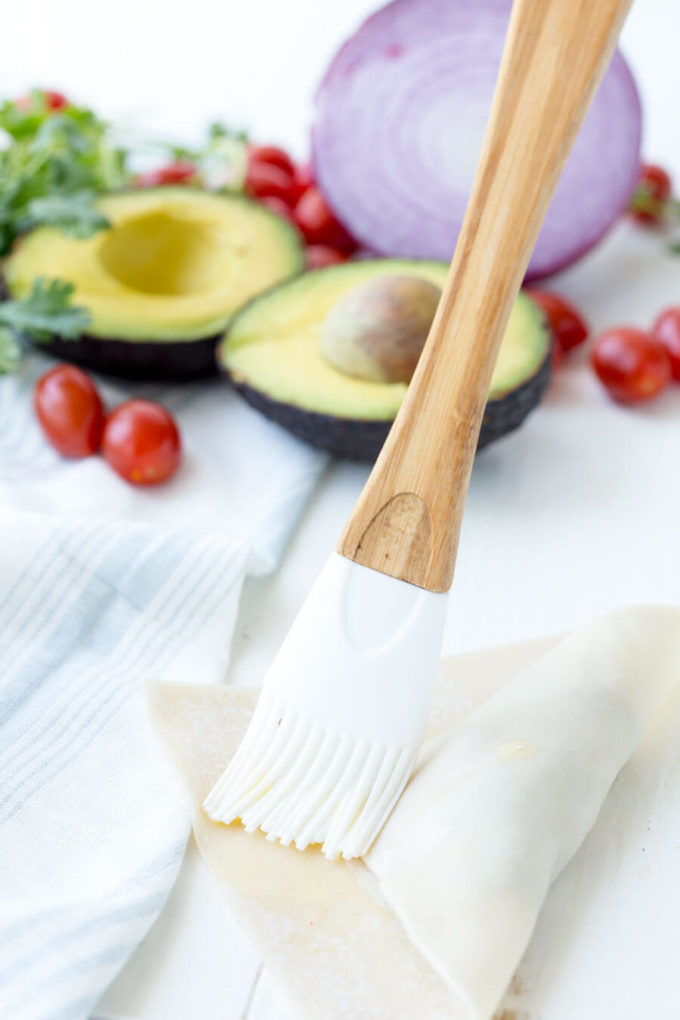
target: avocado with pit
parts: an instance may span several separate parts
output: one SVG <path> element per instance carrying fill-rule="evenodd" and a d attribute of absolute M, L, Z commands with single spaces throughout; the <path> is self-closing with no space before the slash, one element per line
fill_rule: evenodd
<path fill-rule="evenodd" d="M 346 458 L 370 461 L 377 456 L 407 390 L 407 382 L 360 378 L 340 369 L 324 355 L 324 332 L 336 311 L 364 286 L 391 277 L 415 277 L 440 289 L 444 286 L 449 266 L 439 262 L 393 259 L 366 259 L 317 270 L 277 286 L 252 300 L 233 319 L 217 349 L 218 362 L 247 401 L 262 413 L 308 443 Z M 494 371 L 480 435 L 478 448 L 518 427 L 539 401 L 549 381 L 552 353 L 552 337 L 541 310 L 526 294 L 520 294 L 515 302 Z"/>
<path fill-rule="evenodd" d="M 370 279 L 354 288 L 336 302 L 322 322 L 320 342 L 322 356 L 333 366 L 348 375 L 375 382 L 410 382 L 429 332 L 441 295 L 441 289 L 430 281 L 415 275 L 387 275 Z"/>
<path fill-rule="evenodd" d="M 258 293 L 303 271 L 304 263 L 303 245 L 294 227 L 262 205 L 237 194 L 207 192 L 187 187 L 168 187 L 109 194 L 98 205 L 112 226 L 82 240 L 46 227 L 37 228 L 19 239 L 4 264 L 4 287 L 10 298 L 25 297 L 37 277 L 58 278 L 74 283 L 73 303 L 84 306 L 92 318 L 86 335 L 75 341 L 53 336 L 47 346 L 59 356 L 91 368 L 127 378 L 187 380 L 215 373 L 215 346 L 236 311 Z"/>

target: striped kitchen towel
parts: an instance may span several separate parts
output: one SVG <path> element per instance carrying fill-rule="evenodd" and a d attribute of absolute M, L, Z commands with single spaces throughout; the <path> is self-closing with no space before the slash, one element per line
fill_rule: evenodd
<path fill-rule="evenodd" d="M 134 393 L 160 399 L 177 415 L 185 441 L 185 461 L 175 480 L 159 490 L 134 490 L 118 479 L 97 457 L 80 462 L 64 462 L 44 442 L 30 411 L 32 381 L 50 362 L 36 355 L 19 376 L 0 379 L 0 933 L 0 1017 L 21 1020 L 68 1020 L 85 1017 L 160 912 L 177 874 L 189 830 L 189 819 L 148 727 L 142 685 L 145 676 L 215 683 L 224 678 L 243 578 L 272 569 L 324 464 L 323 459 L 253 413 L 220 383 L 171 388 L 102 386 L 110 403 Z"/>

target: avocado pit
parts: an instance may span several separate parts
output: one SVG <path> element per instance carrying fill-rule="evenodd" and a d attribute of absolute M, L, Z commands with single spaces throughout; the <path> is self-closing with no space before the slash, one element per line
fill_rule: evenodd
<path fill-rule="evenodd" d="M 404 259 L 363 259 L 309 272 L 268 290 L 250 302 L 233 318 L 217 349 L 218 362 L 236 388 L 251 405 L 304 441 L 343 457 L 370 461 L 376 457 L 406 394 L 408 382 L 388 382 L 359 378 L 337 368 L 322 353 L 322 334 L 331 313 L 366 284 L 397 276 L 417 277 L 432 284 L 436 292 L 443 287 L 449 269 L 448 264 Z M 517 428 L 538 403 L 550 377 L 552 339 L 541 310 L 526 294 L 520 294 L 514 303 L 493 374 L 478 444 L 479 448 Z"/>
<path fill-rule="evenodd" d="M 371 279 L 353 288 L 339 299 L 328 312 L 321 327 L 320 350 L 322 357 L 336 369 L 352 377 L 380 383 L 409 383 L 429 332 L 441 294 L 441 289 L 429 280 L 413 275 L 386 275 Z"/>

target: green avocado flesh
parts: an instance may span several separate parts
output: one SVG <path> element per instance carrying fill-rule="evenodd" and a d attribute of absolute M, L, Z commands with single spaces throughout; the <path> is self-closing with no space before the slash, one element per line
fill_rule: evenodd
<path fill-rule="evenodd" d="M 78 347 L 105 370 L 111 350 L 125 362 L 123 344 L 127 344 L 132 376 L 137 364 L 156 360 L 162 370 L 164 351 L 138 356 L 131 347 L 180 343 L 187 348 L 189 374 L 194 374 L 188 343 L 207 340 L 201 357 L 214 369 L 214 345 L 237 309 L 260 292 L 303 271 L 305 254 L 295 228 L 260 204 L 236 195 L 212 193 L 185 187 L 169 187 L 114 194 L 103 198 L 98 205 L 113 226 L 85 239 L 72 238 L 52 228 L 38 228 L 21 238 L 4 264 L 4 282 L 10 297 L 25 297 L 36 277 L 60 278 L 75 284 L 73 303 L 85 306 L 92 317 L 87 336 L 78 342 L 62 345 L 78 361 Z M 107 342 L 98 349 L 94 340 Z"/>
<path fill-rule="evenodd" d="M 340 372 L 321 356 L 319 342 L 323 321 L 335 303 L 349 291 L 372 278 L 390 275 L 420 276 L 442 288 L 449 268 L 442 263 L 391 259 L 357 261 L 308 273 L 260 295 L 235 316 L 218 348 L 218 361 L 251 404 L 303 439 L 343 456 L 371 460 L 377 453 L 406 393 L 408 384 L 366 381 Z M 549 372 L 552 339 L 539 309 L 529 297 L 520 293 L 515 303 L 494 371 L 480 444 L 515 428 L 542 396 Z"/>

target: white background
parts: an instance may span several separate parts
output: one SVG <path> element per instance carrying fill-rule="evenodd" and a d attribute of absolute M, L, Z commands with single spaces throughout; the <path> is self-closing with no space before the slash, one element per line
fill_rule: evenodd
<path fill-rule="evenodd" d="M 611 406 L 591 376 L 584 355 L 577 355 L 556 379 L 544 405 L 521 431 L 487 451 L 474 470 L 446 641 L 448 650 L 466 649 L 568 628 L 618 603 L 646 601 L 680 603 L 680 387 L 647 408 L 631 411 Z M 0 91 L 14 95 L 34 83 L 61 89 L 113 117 L 175 137 L 195 138 L 207 122 L 218 117 L 262 140 L 285 143 L 304 158 L 314 86 L 338 43 L 374 5 L 364 0 L 267 2 L 122 0 L 105 5 L 86 0 L 33 0 L 4 10 Z M 258 976 L 258 961 L 213 895 L 209 880 L 192 858 L 164 916 L 108 997 L 99 1015 L 178 1020 L 190 1016 L 234 1018 L 241 1017 L 255 988 L 249 1016 L 282 1017 L 281 1006 Z M 247 682 L 260 678 L 350 510 L 366 474 L 364 467 L 333 465 L 302 524 L 279 576 L 251 584 L 246 592 L 236 645 L 234 679 Z M 596 329 L 620 320 L 645 326 L 663 305 L 680 302 L 680 259 L 664 255 L 661 241 L 624 225 L 597 251 L 554 283 L 580 303 Z M 645 155 L 666 164 L 680 178 L 680 6 L 676 0 L 638 0 L 623 33 L 622 47 L 638 78 L 645 110 Z"/>
<path fill-rule="evenodd" d="M 483 455 L 473 478 L 446 647 L 466 649 L 565 628 L 617 602 L 680 600 L 675 559 L 677 505 L 669 497 L 678 450 L 677 390 L 649 408 L 626 413 L 609 405 L 578 356 L 557 381 L 545 410 L 521 432 Z M 254 139 L 285 143 L 304 159 L 315 85 L 340 41 L 375 5 L 369 0 L 238 1 L 119 0 L 108 5 L 82 0 L 34 0 L 6 12 L 0 88 L 13 95 L 36 83 L 60 88 L 128 125 L 175 137 L 197 137 L 214 117 L 248 129 Z M 623 320 L 645 326 L 663 305 L 680 300 L 680 259 L 663 258 L 661 242 L 623 228 L 592 256 L 561 277 L 556 285 L 578 300 L 595 328 Z M 641 87 L 645 112 L 644 153 L 680 174 L 679 64 L 680 6 L 676 0 L 638 0 L 623 31 L 622 45 Z M 263 603 L 267 611 L 246 626 L 257 633 L 238 672 L 253 677 L 264 667 L 315 569 L 335 539 L 365 477 L 364 469 L 345 465 L 332 469 L 330 481 L 305 523 L 292 565 L 296 582 L 284 609 L 269 583 L 255 590 L 253 612 Z M 661 416 L 669 423 L 654 442 L 645 439 L 645 429 Z M 639 464 L 631 455 L 640 444 Z M 662 551 L 660 537 L 670 528 Z"/>
<path fill-rule="evenodd" d="M 30 0 L 6 5 L 3 11 L 3 51 L 0 63 L 0 90 L 11 93 L 36 83 L 61 89 L 111 115 L 129 114 L 136 123 L 151 125 L 174 134 L 194 134 L 201 125 L 219 117 L 236 127 L 245 126 L 255 137 L 289 144 L 303 157 L 314 89 L 338 43 L 377 5 L 369 0 L 129 0 L 114 0 L 105 4 L 97 0 Z M 621 41 L 641 84 L 647 114 L 646 151 L 657 159 L 680 162 L 680 124 L 677 95 L 678 40 L 680 32 L 680 7 L 675 0 L 636 0 Z"/>

